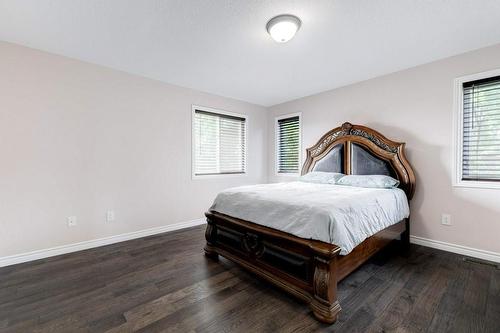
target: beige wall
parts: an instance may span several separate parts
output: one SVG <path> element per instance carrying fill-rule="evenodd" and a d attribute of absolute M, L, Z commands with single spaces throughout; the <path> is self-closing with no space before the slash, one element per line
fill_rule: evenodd
<path fill-rule="evenodd" d="M 408 156 L 416 171 L 418 179 L 416 196 L 412 202 L 412 234 L 418 236 L 496 252 L 500 252 L 500 190 L 456 188 L 451 186 L 451 166 L 453 81 L 455 77 L 500 67 L 500 45 L 469 53 L 265 109 L 255 105 L 191 90 L 11 44 L 0 43 L 0 257 L 201 218 L 218 190 L 238 185 L 291 179 L 274 176 L 274 116 L 287 113 L 302 112 L 303 148 L 311 146 L 323 133 L 345 121 L 371 126 L 393 138 L 407 142 Z M 191 104 L 203 105 L 249 115 L 248 175 L 240 177 L 191 180 Z M 441 213 L 451 213 L 453 226 L 447 227 L 440 224 Z M 70 215 L 78 216 L 78 227 L 67 228 L 66 217 Z M 115 209 L 116 222 L 105 223 L 105 211 Z"/>
<path fill-rule="evenodd" d="M 311 146 L 327 131 L 345 121 L 372 127 L 392 138 L 407 142 L 408 157 L 416 172 L 417 180 L 416 194 L 412 202 L 412 235 L 500 253 L 500 190 L 461 188 L 452 187 L 452 154 L 453 78 L 500 67 L 500 45 L 491 47 L 344 87 L 286 103 L 270 108 L 268 127 L 269 133 L 269 180 L 273 182 L 285 179 L 276 177 L 274 167 L 274 116 L 294 112 L 302 112 L 303 136 L 303 148 Z M 441 213 L 451 213 L 453 226 L 440 225 Z"/>
<path fill-rule="evenodd" d="M 218 191 L 231 186 L 264 182 L 266 178 L 266 111 L 263 107 L 165 84 L 160 82 L 6 43 L 0 43 L 0 257 L 10 255 L 201 218 Z M 191 104 L 207 106 L 249 115 L 248 176 L 191 180 Z M 79 225 L 69 229 L 65 218 L 70 215 L 77 215 Z M 117 221 L 105 223 L 105 211 L 114 208 Z"/>

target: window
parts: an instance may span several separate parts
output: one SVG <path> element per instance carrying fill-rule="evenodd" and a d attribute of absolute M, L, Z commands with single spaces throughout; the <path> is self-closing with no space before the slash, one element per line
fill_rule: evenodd
<path fill-rule="evenodd" d="M 278 174 L 298 174 L 300 169 L 301 159 L 301 133 L 300 114 L 295 114 L 291 115 L 288 115 L 277 117 L 275 125 L 276 127 L 276 159 L 277 165 L 276 169 Z"/>
<path fill-rule="evenodd" d="M 246 167 L 246 116 L 221 111 L 212 109 L 193 106 L 193 176 L 228 174 L 241 174 L 245 173 Z"/>
<path fill-rule="evenodd" d="M 458 106 L 457 115 L 456 155 L 455 165 L 456 169 L 454 185 L 480 187 L 500 187 L 500 71 L 492 71 L 462 78 L 456 80 L 456 87 L 458 91 L 456 105 Z"/>

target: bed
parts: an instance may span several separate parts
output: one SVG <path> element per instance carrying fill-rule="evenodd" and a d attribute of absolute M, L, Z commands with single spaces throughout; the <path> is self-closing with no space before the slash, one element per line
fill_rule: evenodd
<path fill-rule="evenodd" d="M 401 217 L 401 221 L 388 225 L 378 224 L 376 230 L 363 236 L 366 229 L 360 217 L 375 213 L 369 211 L 363 212 L 365 201 L 374 196 L 369 190 L 349 189 L 326 185 L 322 189 L 318 185 L 293 182 L 289 184 L 279 184 L 236 189 L 225 193 L 206 214 L 207 220 L 205 255 L 217 261 L 219 255 L 231 260 L 309 304 L 315 317 L 324 323 L 334 323 L 341 309 L 336 296 L 337 283 L 353 271 L 394 239 L 400 239 L 404 251 L 409 245 L 409 217 Z M 328 132 L 312 147 L 308 149 L 302 171 L 302 175 L 314 171 L 337 172 L 349 175 L 387 175 L 399 180 L 399 189 L 384 193 L 386 200 L 393 200 L 396 205 L 407 206 L 415 190 L 415 175 L 405 155 L 405 144 L 390 140 L 375 130 L 362 126 L 345 123 Z M 324 199 L 307 200 L 308 198 L 330 190 L 330 196 L 343 200 L 342 210 L 351 212 L 343 230 L 337 225 L 333 227 L 324 221 L 327 215 L 343 216 L 328 208 Z M 300 215 L 303 222 L 304 214 L 309 214 L 314 229 L 305 231 L 300 224 L 294 223 L 295 216 Z M 239 210 L 231 210 L 229 205 L 224 206 L 224 199 L 236 201 L 240 195 Z M 359 236 L 359 240 L 339 237 L 340 233 Z M 380 193 L 376 193 L 378 201 L 382 200 Z M 285 206 L 288 194 L 289 207 Z M 267 200 L 273 194 L 274 201 Z M 405 194 L 398 196 L 397 191 Z M 351 231 L 358 226 L 356 232 Z"/>

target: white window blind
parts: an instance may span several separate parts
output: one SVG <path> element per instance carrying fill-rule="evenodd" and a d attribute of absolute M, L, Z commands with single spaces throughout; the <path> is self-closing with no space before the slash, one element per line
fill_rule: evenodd
<path fill-rule="evenodd" d="M 245 159 L 246 143 L 246 119 L 241 117 L 195 109 L 194 116 L 193 132 L 194 156 L 194 175 L 234 174 L 241 173 L 245 173 L 246 163 Z"/>
<path fill-rule="evenodd" d="M 298 173 L 300 166 L 300 122 L 299 115 L 287 118 L 277 119 L 277 173 Z"/>
<path fill-rule="evenodd" d="M 463 121 L 462 180 L 491 181 L 500 181 L 500 76 L 463 83 Z"/>

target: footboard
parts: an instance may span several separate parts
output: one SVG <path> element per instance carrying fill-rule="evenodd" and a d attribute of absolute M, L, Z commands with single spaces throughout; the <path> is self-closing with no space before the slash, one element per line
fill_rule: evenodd
<path fill-rule="evenodd" d="M 241 265 L 297 297 L 309 303 L 315 316 L 323 322 L 331 323 L 335 321 L 340 310 L 336 295 L 337 278 L 336 273 L 336 258 L 341 249 L 337 246 L 318 241 L 304 239 L 269 228 L 210 211 L 207 215 L 206 245 L 205 250 L 206 255 L 214 259 L 221 255 Z"/>
<path fill-rule="evenodd" d="M 295 296 L 309 303 L 316 318 L 325 323 L 334 323 L 341 308 L 337 300 L 337 282 L 345 277 L 378 251 L 394 239 L 401 238 L 404 246 L 408 241 L 409 220 L 407 219 L 379 232 L 366 240 L 355 248 L 351 253 L 345 256 L 339 255 L 340 249 L 337 245 L 301 238 L 253 223 L 214 212 L 206 213 L 207 221 L 205 255 L 216 260 L 221 255 L 237 263 Z"/>

